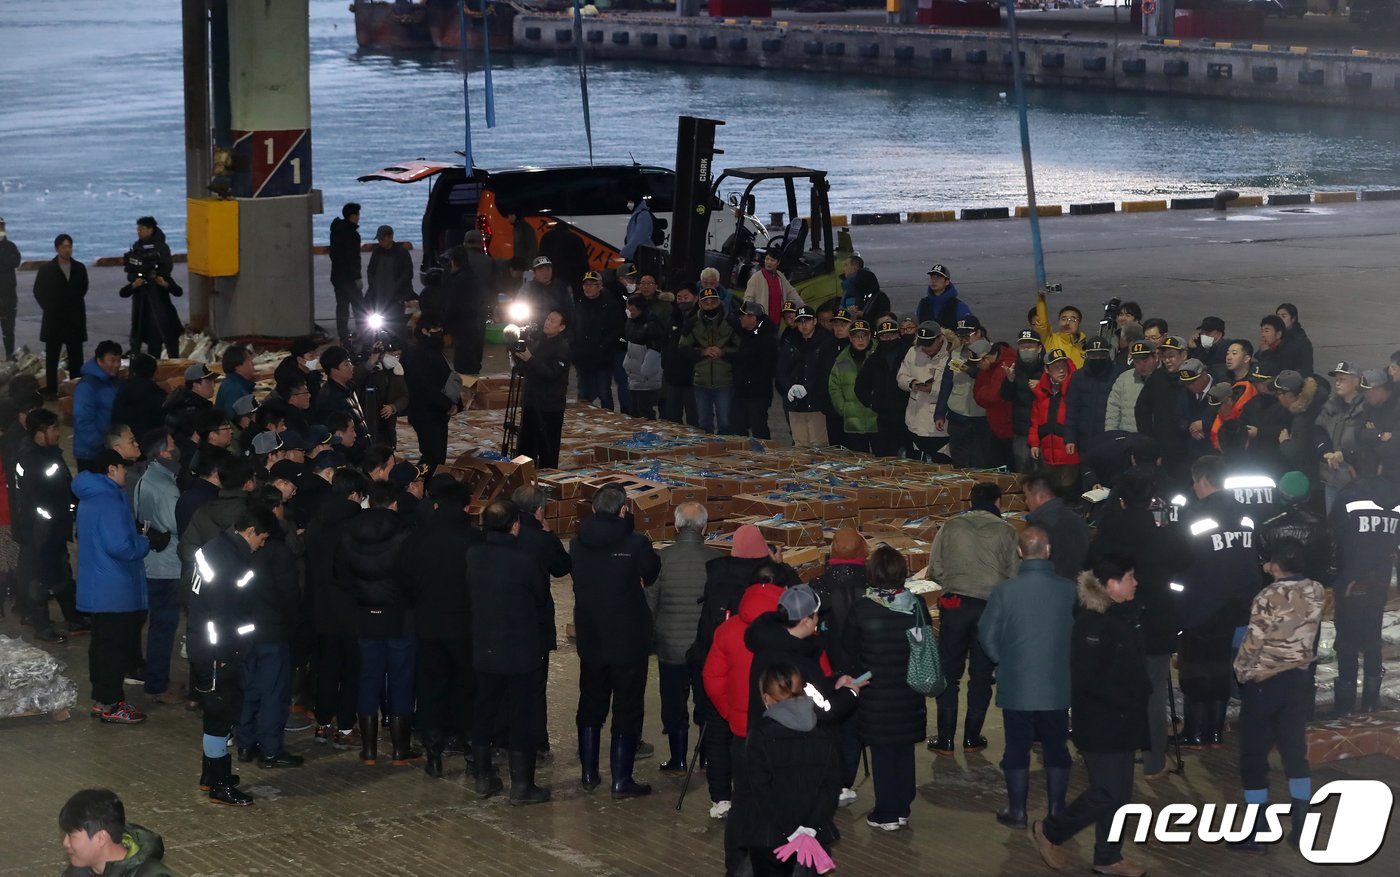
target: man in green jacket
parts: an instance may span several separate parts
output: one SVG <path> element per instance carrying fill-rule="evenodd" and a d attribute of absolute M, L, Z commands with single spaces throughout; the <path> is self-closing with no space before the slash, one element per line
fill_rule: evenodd
<path fill-rule="evenodd" d="M 832 368 L 829 380 L 829 393 L 833 408 L 842 417 L 843 435 L 843 447 L 858 453 L 873 453 L 873 444 L 879 433 L 878 418 L 875 411 L 861 403 L 856 394 L 856 382 L 858 374 L 872 352 L 871 326 L 865 319 L 857 319 L 851 325 L 849 336 L 850 344 L 838 354 Z"/>
<path fill-rule="evenodd" d="M 734 394 L 731 360 L 739 347 L 736 331 L 726 318 L 718 290 L 707 288 L 701 291 L 698 312 L 686 328 L 679 342 L 680 352 L 694 363 L 693 390 L 699 412 L 699 426 L 705 432 L 715 434 L 730 434 L 732 430 L 730 420 Z"/>
<path fill-rule="evenodd" d="M 116 794 L 106 789 L 85 789 L 74 794 L 65 804 L 59 814 L 59 826 L 64 835 L 63 844 L 70 863 L 62 877 L 175 877 L 162 861 L 164 849 L 161 837 L 151 830 L 126 822 L 123 804 Z"/>
<path fill-rule="evenodd" d="M 1017 536 L 1017 552 L 1021 560 L 1018 574 L 993 588 L 979 624 L 979 640 L 987 657 L 998 665 L 996 702 L 1002 709 L 1007 741 L 1001 763 L 1009 796 L 1009 807 L 997 814 L 998 822 L 1012 828 L 1025 829 L 1031 742 L 1041 740 L 1049 811 L 1056 814 L 1063 806 L 1072 764 L 1067 746 L 1070 697 L 1069 653 L 1076 591 L 1075 583 L 1056 574 L 1050 558 L 1050 538 L 1044 529 L 1030 525 Z"/>

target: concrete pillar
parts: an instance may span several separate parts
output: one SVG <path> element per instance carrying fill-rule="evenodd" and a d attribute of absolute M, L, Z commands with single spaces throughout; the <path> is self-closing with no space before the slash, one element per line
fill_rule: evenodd
<path fill-rule="evenodd" d="M 186 198 L 196 199 L 208 197 L 212 166 L 210 135 L 209 60 L 208 12 L 206 0 L 182 0 L 182 37 L 185 102 Z M 192 272 L 188 279 L 189 325 L 197 331 L 207 328 L 213 283 L 211 279 Z"/>
<path fill-rule="evenodd" d="M 229 59 L 228 84 L 234 164 L 232 194 L 239 199 L 239 274 L 217 281 L 212 328 L 221 337 L 264 335 L 284 337 L 308 333 L 313 319 L 312 216 L 319 211 L 319 193 L 312 189 L 311 116 L 309 81 L 309 0 L 228 0 Z"/>

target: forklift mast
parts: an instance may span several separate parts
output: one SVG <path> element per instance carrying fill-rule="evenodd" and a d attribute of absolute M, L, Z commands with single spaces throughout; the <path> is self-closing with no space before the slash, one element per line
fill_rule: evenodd
<path fill-rule="evenodd" d="M 706 243 L 714 200 L 712 192 L 714 157 L 724 152 L 715 148 L 715 131 L 724 121 L 682 115 L 679 119 L 676 164 L 676 179 L 673 205 L 668 276 L 672 290 L 682 283 L 692 282 L 704 266 Z"/>

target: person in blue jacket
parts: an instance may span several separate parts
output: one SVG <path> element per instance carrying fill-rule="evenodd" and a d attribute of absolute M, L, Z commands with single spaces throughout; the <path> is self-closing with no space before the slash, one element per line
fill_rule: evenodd
<path fill-rule="evenodd" d="M 121 366 L 122 348 L 116 341 L 104 340 L 98 344 L 93 358 L 83 365 L 80 380 L 74 391 L 73 416 L 74 420 L 73 453 L 79 469 L 87 469 L 90 463 L 104 447 L 104 436 L 111 423 L 112 410 L 120 383 L 116 376 Z"/>
<path fill-rule="evenodd" d="M 77 601 L 80 611 L 92 614 L 89 666 L 94 716 L 107 723 L 134 724 L 144 721 L 146 716 L 124 701 L 123 678 L 139 662 L 141 629 L 148 604 L 144 559 L 151 549 L 147 537 L 139 532 L 124 490 L 127 462 L 117 451 L 103 448 L 90 462 L 88 469 L 73 479 L 73 492 L 79 501 L 77 515 L 78 543 Z"/>
<path fill-rule="evenodd" d="M 221 360 L 223 378 L 215 399 L 215 407 L 230 417 L 237 416 L 233 406 L 241 398 L 255 393 L 253 357 L 249 349 L 240 345 L 232 345 L 224 351 Z"/>
<path fill-rule="evenodd" d="M 942 326 L 955 326 L 958 321 L 973 314 L 970 306 L 959 298 L 957 289 L 952 282 L 949 269 L 944 264 L 934 264 L 927 273 L 929 281 L 925 296 L 917 303 L 915 319 L 919 323 L 931 320 Z"/>

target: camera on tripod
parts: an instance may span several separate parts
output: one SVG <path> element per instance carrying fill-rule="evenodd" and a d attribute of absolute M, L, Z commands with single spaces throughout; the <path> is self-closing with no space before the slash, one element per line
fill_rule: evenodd
<path fill-rule="evenodd" d="M 1102 315 L 1099 323 L 1100 337 L 1112 331 L 1116 325 L 1117 315 L 1120 309 L 1122 302 L 1120 298 L 1114 297 L 1105 302 Z"/>
<path fill-rule="evenodd" d="M 541 327 L 531 321 L 533 315 L 528 304 L 518 300 L 511 303 L 507 310 L 508 323 L 503 329 L 503 337 L 509 352 L 514 353 L 523 352 L 538 336 Z"/>
<path fill-rule="evenodd" d="M 162 274 L 163 261 L 159 249 L 153 244 L 138 244 L 130 249 L 124 256 L 124 265 L 126 276 L 129 282 L 141 279 L 147 282 L 153 282 L 157 276 Z"/>

